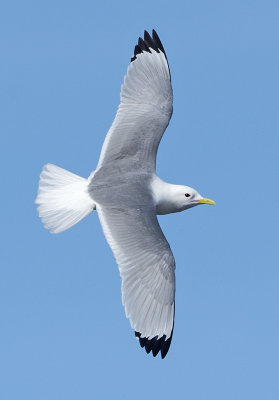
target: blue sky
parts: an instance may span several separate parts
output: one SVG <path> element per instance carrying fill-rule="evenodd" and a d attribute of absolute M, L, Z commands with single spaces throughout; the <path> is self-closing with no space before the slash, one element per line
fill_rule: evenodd
<path fill-rule="evenodd" d="M 278 366 L 279 355 L 278 188 L 278 127 L 279 5 L 277 1 L 145 1 L 137 2 L 47 1 L 11 1 L 1 5 L 0 24 L 1 72 L 0 76 L 1 180 L 1 203 L 0 330 L 0 397 L 5 400 L 144 399 L 183 399 L 206 400 L 279 399 Z M 137 344 L 121 304 L 120 277 L 111 252 L 105 240 L 96 214 L 91 215 L 74 228 L 60 235 L 52 235 L 44 229 L 38 217 L 34 203 L 40 171 L 44 163 L 51 162 L 86 177 L 95 168 L 103 140 L 117 109 L 121 83 L 138 37 L 151 28 L 157 29 L 167 53 L 171 69 L 174 94 L 174 115 L 159 148 L 157 171 L 163 180 L 195 187 L 204 196 L 216 199 L 217 207 L 202 206 L 180 214 L 160 217 L 160 223 L 175 255 L 177 266 L 176 322 L 172 346 L 165 360 L 147 355 Z"/>

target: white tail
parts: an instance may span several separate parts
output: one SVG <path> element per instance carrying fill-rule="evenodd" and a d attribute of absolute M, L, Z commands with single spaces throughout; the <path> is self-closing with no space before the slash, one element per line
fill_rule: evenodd
<path fill-rule="evenodd" d="M 96 208 L 95 204 L 88 192 L 88 180 L 52 164 L 46 164 L 41 172 L 37 197 L 34 203 L 39 204 L 38 211 L 44 225 L 48 229 L 53 233 L 59 233 L 68 229 L 84 218 Z"/>

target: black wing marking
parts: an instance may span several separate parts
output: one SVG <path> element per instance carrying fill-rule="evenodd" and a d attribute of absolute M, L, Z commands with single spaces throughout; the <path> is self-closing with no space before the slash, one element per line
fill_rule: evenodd
<path fill-rule="evenodd" d="M 146 337 L 141 337 L 141 333 L 139 332 L 135 332 L 135 336 L 139 339 L 140 345 L 143 349 L 144 346 L 146 351 L 149 354 L 151 350 L 154 357 L 156 357 L 160 350 L 162 359 L 164 359 L 168 352 L 170 347 L 173 335 L 173 333 L 174 325 L 172 329 L 171 335 L 167 340 L 165 335 L 158 339 L 158 336 L 152 337 L 154 338 L 149 339 Z M 174 322 L 175 314 L 175 306 L 174 308 L 174 313 L 173 320 Z"/>
<path fill-rule="evenodd" d="M 145 337 L 141 337 L 141 333 L 139 332 L 135 332 L 135 335 L 139 340 L 141 347 L 145 347 L 145 349 L 148 354 L 152 351 L 154 357 L 156 357 L 160 350 L 161 352 L 161 356 L 163 360 L 167 354 L 169 350 L 172 339 L 173 333 L 173 329 L 171 335 L 168 339 L 166 339 L 166 335 L 163 335 L 159 340 L 157 335 L 151 339 L 149 339 Z"/>
<path fill-rule="evenodd" d="M 135 61 L 137 57 L 137 55 L 142 53 L 147 52 L 151 53 L 150 49 L 152 49 L 157 52 L 159 53 L 159 50 L 164 53 L 165 56 L 167 61 L 168 62 L 166 54 L 164 48 L 158 35 L 154 29 L 152 31 L 152 38 L 150 35 L 147 31 L 144 31 L 144 39 L 140 38 L 138 39 L 138 43 L 135 47 L 134 52 L 134 56 L 131 58 L 131 62 Z"/>

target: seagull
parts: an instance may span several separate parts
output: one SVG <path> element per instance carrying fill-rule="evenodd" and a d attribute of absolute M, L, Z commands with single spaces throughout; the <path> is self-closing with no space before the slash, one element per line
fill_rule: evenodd
<path fill-rule="evenodd" d="M 171 184 L 160 179 L 156 174 L 156 156 L 160 141 L 170 121 L 173 110 L 173 96 L 170 71 L 165 51 L 157 34 L 154 29 L 151 35 L 145 30 L 143 38 L 139 38 L 121 88 L 120 103 L 114 120 L 105 138 L 97 166 L 87 179 L 52 164 L 46 164 L 41 172 L 37 196 L 38 212 L 45 227 L 53 233 L 59 233 L 72 227 L 94 210 L 97 211 L 104 234 L 117 262 L 122 280 L 122 301 L 126 315 L 141 346 L 155 357 L 160 352 L 163 359 L 168 352 L 173 337 L 175 309 L 175 260 L 170 247 L 159 225 L 157 216 L 183 211 L 201 204 L 216 204 L 213 200 L 203 197 L 194 189 L 188 186 Z"/>

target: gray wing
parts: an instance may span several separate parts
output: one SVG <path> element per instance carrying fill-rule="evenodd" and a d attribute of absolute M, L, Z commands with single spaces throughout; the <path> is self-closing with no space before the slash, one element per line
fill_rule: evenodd
<path fill-rule="evenodd" d="M 112 125 L 108 132 L 103 145 L 98 165 L 98 169 L 108 163 L 114 163 L 124 158 L 129 161 L 129 170 L 134 169 L 140 166 L 142 170 L 155 171 L 157 149 L 164 132 L 169 123 L 172 113 L 172 105 L 173 99 L 169 68 L 166 56 L 159 37 L 153 29 L 152 37 L 145 31 L 144 36 L 144 40 L 140 38 L 138 44 L 135 48 L 135 54 L 128 68 L 121 91 L 121 101 L 116 116 Z"/>
<path fill-rule="evenodd" d="M 155 357 L 161 349 L 162 359 L 167 353 L 171 342 L 174 320 L 175 271 L 175 261 L 169 245 L 164 236 L 153 209 L 143 208 L 109 208 L 97 206 L 98 213 L 104 233 L 117 261 L 122 279 L 122 301 L 125 308 L 126 315 L 130 320 L 131 325 L 140 341 L 141 346 L 146 348 L 148 353 L 152 350 Z"/>

